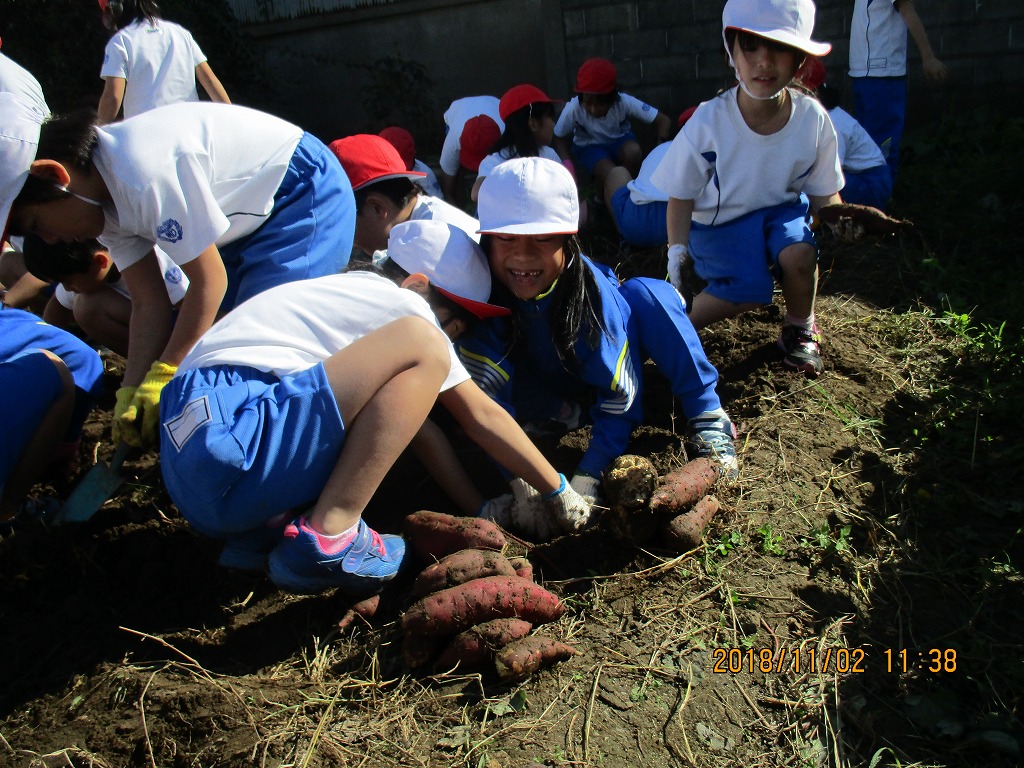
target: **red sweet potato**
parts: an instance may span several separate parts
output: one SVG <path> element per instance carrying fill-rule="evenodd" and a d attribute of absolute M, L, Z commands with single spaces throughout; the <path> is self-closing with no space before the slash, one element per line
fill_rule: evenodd
<path fill-rule="evenodd" d="M 357 616 L 362 616 L 365 620 L 371 618 L 376 612 L 379 606 L 380 599 L 380 595 L 378 594 L 352 604 L 338 623 L 338 628 L 343 630 L 351 625 Z"/>
<path fill-rule="evenodd" d="M 462 669 L 480 664 L 493 657 L 494 652 L 514 641 L 527 636 L 533 627 L 529 622 L 515 618 L 503 618 L 489 621 L 476 625 L 456 635 L 442 652 L 435 663 L 435 668 L 439 670 L 450 670 L 457 666 Z"/>
<path fill-rule="evenodd" d="M 515 571 L 516 575 L 527 580 L 533 580 L 534 569 L 532 564 L 527 557 L 523 556 L 508 558 Z"/>
<path fill-rule="evenodd" d="M 666 538 L 670 544 L 680 552 L 687 552 L 700 545 L 704 531 L 714 515 L 720 508 L 720 504 L 716 497 L 708 495 L 700 499 L 689 512 L 679 515 L 668 521 L 665 527 Z"/>
<path fill-rule="evenodd" d="M 401 618 L 402 630 L 429 635 L 453 635 L 477 624 L 497 618 L 521 618 L 534 624 L 542 624 L 557 620 L 566 609 L 557 596 L 535 583 L 516 576 L 491 576 L 478 579 L 445 589 L 422 598 L 411 606 Z"/>
<path fill-rule="evenodd" d="M 439 636 L 429 636 L 414 632 L 406 632 L 403 638 L 403 657 L 406 664 L 409 668 L 414 669 L 424 666 L 430 662 L 445 646 L 446 638 Z"/>
<path fill-rule="evenodd" d="M 512 680 L 525 677 L 545 667 L 578 654 L 576 649 L 560 641 L 541 635 L 531 635 L 506 645 L 495 653 L 495 665 L 500 678 L 504 680 Z"/>
<path fill-rule="evenodd" d="M 506 539 L 500 528 L 491 521 L 478 518 L 458 517 L 442 513 L 422 510 L 405 517 L 403 532 L 412 549 L 423 563 L 431 563 L 462 549 L 482 549 L 502 551 L 506 544 Z"/>
<path fill-rule="evenodd" d="M 698 458 L 670 472 L 660 481 L 651 497 L 650 506 L 652 512 L 673 517 L 683 512 L 712 490 L 720 476 L 718 466 L 714 461 L 708 458 Z"/>
<path fill-rule="evenodd" d="M 863 227 L 866 234 L 883 236 L 895 234 L 899 232 L 913 227 L 913 222 L 906 220 L 893 218 L 876 208 L 869 206 L 847 203 L 842 203 L 825 206 L 818 210 L 818 215 L 821 220 L 829 224 L 837 224 L 843 219 L 849 219 Z"/>
<path fill-rule="evenodd" d="M 437 562 L 427 566 L 417 577 L 413 586 L 413 595 L 419 597 L 478 578 L 495 575 L 513 576 L 518 574 L 512 564 L 499 552 L 477 549 L 464 549 L 447 556 Z"/>

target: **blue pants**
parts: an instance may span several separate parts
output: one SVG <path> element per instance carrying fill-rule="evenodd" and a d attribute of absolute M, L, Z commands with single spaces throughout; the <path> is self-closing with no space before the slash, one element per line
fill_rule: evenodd
<path fill-rule="evenodd" d="M 844 171 L 846 183 L 840 193 L 844 202 L 870 206 L 884 210 L 892 196 L 892 176 L 888 165 L 881 165 L 858 172 Z"/>
<path fill-rule="evenodd" d="M 707 358 L 698 335 L 687 315 L 684 302 L 676 289 L 669 282 L 648 278 L 632 278 L 618 288 L 632 310 L 628 321 L 634 326 L 641 346 L 638 363 L 642 364 L 644 356 L 649 356 L 671 383 L 672 392 L 678 398 L 687 419 L 691 419 L 707 411 L 721 408 L 721 403 L 716 391 L 718 372 Z"/>
<path fill-rule="evenodd" d="M 219 248 L 228 276 L 228 286 L 220 310 L 225 311 L 270 287 L 298 280 L 319 277 L 345 271 L 351 255 L 355 228 L 355 201 L 348 178 L 337 159 L 318 139 L 307 133 L 299 141 L 288 168 L 275 196 L 273 210 L 265 222 L 254 232 Z"/>
<path fill-rule="evenodd" d="M 52 360 L 39 350 L 30 350 L 0 362 L 0 393 L 2 397 L 2 417 L 5 433 L 4 439 L 0 443 L 0 496 L 11 472 L 49 410 L 62 394 L 63 386 L 57 370 Z"/>
<path fill-rule="evenodd" d="M 218 366 L 189 370 L 173 378 L 161 393 L 161 464 L 166 488 L 185 519 L 200 532 L 213 537 L 224 537 L 260 528 L 280 514 L 317 499 L 339 457 L 345 438 L 345 427 L 322 363 L 299 373 L 280 378 L 245 366 Z"/>
<path fill-rule="evenodd" d="M 591 174 L 597 163 L 603 159 L 609 159 L 616 165 L 620 164 L 618 153 L 622 146 L 628 142 L 637 140 L 634 132 L 628 132 L 610 144 L 598 144 L 582 145 L 574 144 L 573 149 L 577 159 Z"/>
<path fill-rule="evenodd" d="M 667 202 L 656 201 L 638 205 L 631 200 L 629 189 L 624 186 L 614 192 L 611 201 L 607 201 L 621 236 L 627 243 L 640 247 L 664 246 L 668 242 L 667 227 Z"/>
<path fill-rule="evenodd" d="M 900 147 L 905 121 L 907 97 L 907 77 L 853 77 L 854 116 L 880 148 L 887 161 L 893 183 L 896 177 L 900 154 Z"/>

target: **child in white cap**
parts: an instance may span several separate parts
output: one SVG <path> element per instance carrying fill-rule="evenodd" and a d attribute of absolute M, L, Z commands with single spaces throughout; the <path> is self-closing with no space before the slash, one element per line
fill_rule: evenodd
<path fill-rule="evenodd" d="M 269 576 L 280 587 L 302 593 L 337 587 L 351 594 L 374 593 L 398 573 L 406 546 L 399 535 L 377 535 L 361 516 L 381 481 L 418 431 L 436 401 L 449 410 L 464 431 L 507 470 L 547 493 L 550 514 L 571 529 L 587 520 L 590 508 L 549 464 L 509 416 L 474 385 L 448 340 L 473 320 L 507 311 L 487 303 L 491 281 L 478 246 L 456 228 L 437 222 L 411 222 L 395 229 L 390 250 L 409 273 L 402 287 L 375 273 L 350 272 L 272 288 L 239 305 L 208 331 L 182 363 L 161 397 L 161 462 L 168 491 L 186 519 L 200 532 L 227 540 L 221 564 L 239 567 L 259 567 L 269 551 Z M 312 508 L 286 525 L 289 512 L 312 502 Z"/>
<path fill-rule="evenodd" d="M 513 318 L 498 318 L 482 323 L 473 335 L 460 340 L 460 353 L 473 376 L 491 396 L 515 409 L 519 421 L 557 417 L 558 406 L 568 402 L 591 404 L 592 436 L 571 483 L 582 496 L 596 499 L 601 475 L 611 461 L 625 452 L 634 428 L 642 422 L 641 366 L 650 356 L 667 377 L 688 419 L 687 444 L 692 454 L 716 458 L 724 473 L 735 474 L 737 466 L 733 427 L 716 393 L 718 373 L 708 361 L 678 293 L 664 281 L 636 277 L 620 285 L 612 270 L 585 257 L 577 239 L 579 201 L 573 177 L 561 164 L 542 158 L 516 158 L 499 165 L 480 188 L 481 245 L 488 254 L 493 279 L 507 291 Z"/>
<path fill-rule="evenodd" d="M 670 196 L 668 206 L 669 280 L 683 291 L 683 269 L 693 269 L 707 285 L 689 307 L 692 324 L 699 328 L 770 302 L 776 278 L 781 285 L 786 315 L 779 341 L 785 367 L 816 377 L 823 370 L 819 350 L 821 335 L 815 321 L 814 309 L 817 280 L 817 245 L 808 223 L 808 197 L 814 210 L 839 201 L 844 182 L 838 158 L 836 133 L 826 111 L 817 100 L 798 89 L 788 87 L 806 55 L 825 55 L 832 45 L 811 40 L 815 11 L 812 0 L 728 0 L 723 11 L 723 38 L 739 84 L 700 105 L 682 129 L 650 180 Z"/>
<path fill-rule="evenodd" d="M 96 125 L 94 113 L 83 111 L 49 119 L 40 128 L 39 147 L 29 175 L 13 207 L 12 232 L 37 235 L 48 242 L 98 238 L 110 251 L 133 299 L 128 360 L 114 411 L 114 439 L 138 446 L 157 441 L 159 393 L 189 349 L 221 313 L 270 286 L 338 272 L 347 266 L 352 246 L 355 212 L 349 180 L 325 146 L 311 134 L 275 116 L 240 106 L 200 102 L 167 105 L 110 125 Z M 172 326 L 172 309 L 154 248 L 158 244 L 190 279 L 189 289 Z"/>

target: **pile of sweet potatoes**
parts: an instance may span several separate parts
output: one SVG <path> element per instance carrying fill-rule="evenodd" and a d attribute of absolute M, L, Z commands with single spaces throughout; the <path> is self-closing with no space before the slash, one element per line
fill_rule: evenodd
<path fill-rule="evenodd" d="M 498 525 L 489 521 L 421 511 L 407 517 L 404 532 L 409 548 L 424 566 L 413 584 L 413 594 L 417 599 L 400 617 L 404 633 L 403 654 L 410 668 L 432 667 L 435 671 L 463 670 L 493 663 L 501 680 L 518 680 L 544 667 L 577 654 L 575 649 L 553 638 L 531 633 L 535 626 L 559 619 L 566 608 L 557 596 L 534 581 L 529 560 L 502 555 L 506 540 Z"/>
<path fill-rule="evenodd" d="M 605 520 L 615 535 L 639 544 L 651 538 L 660 530 L 665 543 L 678 552 L 686 552 L 699 546 L 705 529 L 720 507 L 718 500 L 711 495 L 721 476 L 715 461 L 705 458 L 695 459 L 659 478 L 652 464 L 645 457 L 626 455 L 615 460 L 605 473 L 603 486 L 609 507 Z"/>

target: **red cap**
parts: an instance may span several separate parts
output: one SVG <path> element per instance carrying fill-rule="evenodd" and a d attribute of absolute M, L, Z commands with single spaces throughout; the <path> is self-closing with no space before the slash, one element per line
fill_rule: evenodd
<path fill-rule="evenodd" d="M 549 103 L 554 101 L 541 90 L 532 84 L 520 84 L 509 89 L 501 98 L 499 104 L 499 115 L 504 122 L 510 115 L 531 104 L 544 102 Z"/>
<path fill-rule="evenodd" d="M 425 173 L 408 170 L 395 147 L 385 139 L 379 136 L 370 134 L 359 134 L 336 140 L 329 145 L 329 149 L 339 158 L 354 191 L 371 183 L 393 178 L 407 178 L 413 181 L 425 177 Z"/>
<path fill-rule="evenodd" d="M 459 160 L 461 165 L 474 172 L 478 170 L 481 162 L 501 136 L 501 131 L 495 121 L 487 115 L 477 115 L 466 122 L 461 133 Z"/>
<path fill-rule="evenodd" d="M 681 113 L 678 118 L 678 127 L 682 127 L 693 115 L 697 107 L 696 105 L 695 105 L 688 108 Z"/>
<path fill-rule="evenodd" d="M 806 55 L 804 62 L 798 70 L 795 76 L 795 80 L 806 88 L 811 91 L 815 91 L 826 81 L 826 69 L 820 58 L 812 55 Z"/>
<path fill-rule="evenodd" d="M 592 58 L 585 61 L 578 70 L 575 90 L 579 93 L 598 94 L 609 94 L 617 89 L 617 74 L 615 65 L 609 60 L 601 58 Z"/>
<path fill-rule="evenodd" d="M 413 135 L 405 129 L 397 126 L 389 126 L 380 131 L 379 135 L 395 147 L 405 164 L 407 170 L 412 170 L 415 162 L 415 141 Z"/>

